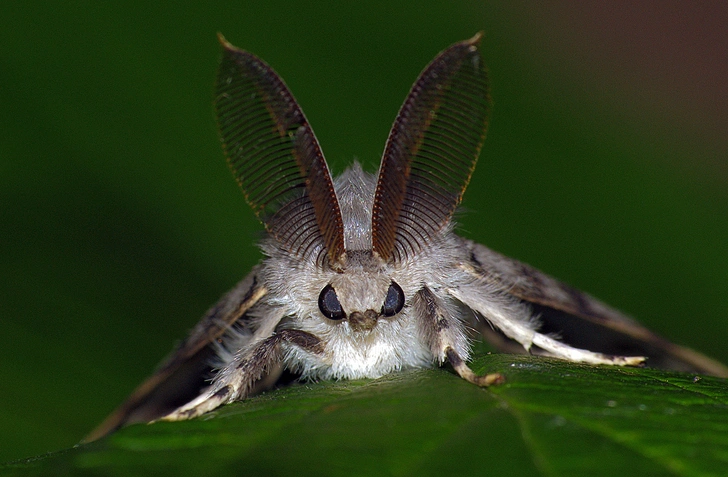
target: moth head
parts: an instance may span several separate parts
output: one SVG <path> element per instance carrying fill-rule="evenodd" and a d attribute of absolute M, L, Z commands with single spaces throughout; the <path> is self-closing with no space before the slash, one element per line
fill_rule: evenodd
<path fill-rule="evenodd" d="M 318 298 L 318 305 L 320 313 L 331 321 L 338 322 L 346 321 L 354 332 L 371 331 L 377 324 L 379 320 L 392 318 L 402 311 L 406 300 L 402 288 L 394 281 L 389 281 L 384 289 L 382 277 L 369 280 L 352 280 L 341 277 L 339 280 L 334 280 L 335 286 L 331 283 L 327 284 L 321 291 Z"/>

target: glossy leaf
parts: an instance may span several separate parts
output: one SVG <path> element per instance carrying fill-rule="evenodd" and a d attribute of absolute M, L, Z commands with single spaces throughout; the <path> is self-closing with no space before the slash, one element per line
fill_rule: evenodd
<path fill-rule="evenodd" d="M 501 371 L 507 378 L 506 384 L 487 389 L 477 388 L 444 369 L 405 372 L 374 380 L 298 384 L 226 407 L 205 418 L 192 421 L 131 426 L 99 442 L 0 468 L 2 475 L 49 475 L 61 472 L 70 475 L 291 475 L 465 475 L 594 476 L 657 475 L 696 476 L 723 475 L 728 467 L 728 383 L 721 379 L 633 368 L 593 367 L 536 357 L 481 354 L 473 363 L 475 371 Z"/>

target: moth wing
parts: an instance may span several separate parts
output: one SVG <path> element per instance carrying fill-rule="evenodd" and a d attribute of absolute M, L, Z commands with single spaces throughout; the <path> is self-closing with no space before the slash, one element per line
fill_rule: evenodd
<path fill-rule="evenodd" d="M 193 329 L 189 335 L 160 365 L 154 373 L 137 387 L 127 399 L 84 439 L 85 442 L 94 441 L 125 425 L 140 422 L 149 422 L 165 415 L 196 397 L 207 386 L 215 353 L 214 344 L 231 326 L 247 319 L 248 312 L 254 307 L 267 292 L 258 279 L 258 266 L 213 306 Z"/>
<path fill-rule="evenodd" d="M 629 317 L 585 293 L 574 288 L 528 265 L 497 253 L 480 244 L 463 239 L 463 247 L 469 251 L 470 261 L 468 271 L 479 278 L 487 281 L 519 299 L 529 303 L 541 321 L 540 333 L 553 333 L 562 341 L 575 347 L 613 355 L 643 355 L 649 358 L 647 364 L 652 367 L 710 374 L 721 377 L 728 377 L 728 367 L 694 350 L 675 344 L 653 332 Z M 512 349 L 507 342 L 486 332 L 485 336 L 500 348 Z"/>

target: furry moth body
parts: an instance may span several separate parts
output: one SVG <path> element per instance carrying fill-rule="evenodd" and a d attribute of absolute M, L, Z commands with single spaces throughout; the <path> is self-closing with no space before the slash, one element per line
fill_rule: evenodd
<path fill-rule="evenodd" d="M 223 52 L 217 78 L 215 103 L 222 142 L 230 168 L 267 233 L 260 246 L 267 258 L 212 308 L 170 358 L 88 437 L 90 441 L 128 423 L 160 419 L 188 419 L 271 386 L 285 369 L 312 379 L 376 378 L 399 370 L 449 362 L 461 377 L 480 386 L 502 381 L 500 374 L 476 375 L 467 365 L 470 352 L 469 332 L 475 328 L 504 349 L 514 342 L 526 351 L 592 364 L 638 365 L 648 357 L 655 365 L 727 376 L 728 368 L 692 350 L 668 342 L 608 306 L 528 266 L 453 234 L 452 216 L 469 181 L 484 140 L 490 106 L 486 70 L 479 51 L 480 34 L 442 51 L 420 74 L 398 114 L 387 141 L 378 174 L 368 174 L 356 163 L 333 181 L 315 136 L 303 113 L 281 78 L 263 61 L 220 38 Z M 557 331 L 565 340 L 551 337 Z"/>

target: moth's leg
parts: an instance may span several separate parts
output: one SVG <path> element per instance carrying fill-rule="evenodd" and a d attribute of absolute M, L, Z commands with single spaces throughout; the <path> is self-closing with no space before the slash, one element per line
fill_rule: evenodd
<path fill-rule="evenodd" d="M 491 385 L 504 383 L 505 378 L 499 373 L 491 373 L 483 375 L 479 375 L 473 372 L 461 357 L 453 349 L 448 347 L 446 350 L 446 357 L 460 377 L 472 383 L 482 387 L 486 387 Z"/>
<path fill-rule="evenodd" d="M 636 366 L 642 364 L 646 358 L 639 356 L 622 356 L 608 355 L 572 347 L 564 343 L 547 336 L 540 333 L 535 333 L 532 343 L 548 352 L 550 355 L 575 362 L 580 362 L 592 364 L 599 364 Z"/>
<path fill-rule="evenodd" d="M 162 418 L 169 421 L 190 419 L 211 411 L 224 404 L 247 397 L 254 384 L 259 380 L 273 367 L 281 362 L 281 344 L 286 342 L 318 355 L 323 352 L 323 345 L 319 338 L 305 331 L 290 329 L 284 329 L 257 343 L 250 349 L 235 355 L 234 359 L 219 371 L 211 387 L 195 399 Z"/>
<path fill-rule="evenodd" d="M 496 373 L 483 375 L 478 375 L 472 371 L 466 363 L 469 353 L 469 343 L 465 332 L 464 325 L 447 306 L 445 302 L 427 287 L 423 287 L 415 296 L 413 302 L 414 310 L 419 318 L 421 329 L 430 347 L 432 353 L 441 364 L 447 359 L 461 378 L 479 386 L 487 386 L 500 383 L 504 380 L 501 374 Z"/>
<path fill-rule="evenodd" d="M 533 317 L 530 308 L 524 304 L 489 287 L 484 283 L 475 282 L 462 285 L 457 288 L 448 289 L 448 293 L 486 318 L 489 322 L 502 331 L 505 335 L 521 344 L 527 352 L 534 345 L 544 350 L 548 355 L 575 362 L 594 364 L 623 365 L 638 365 L 645 361 L 645 357 L 634 357 L 612 356 L 572 347 L 546 335 L 536 331 L 538 323 Z"/>

